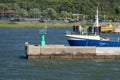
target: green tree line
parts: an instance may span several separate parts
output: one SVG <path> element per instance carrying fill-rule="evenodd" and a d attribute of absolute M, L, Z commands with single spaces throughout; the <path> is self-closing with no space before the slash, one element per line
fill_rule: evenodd
<path fill-rule="evenodd" d="M 11 10 L 15 12 L 15 14 L 16 12 L 15 17 L 21 18 L 24 17 L 29 18 L 27 17 L 32 18 L 53 18 L 51 19 L 58 18 L 75 18 L 77 17 L 72 14 L 79 14 L 79 19 L 83 20 L 84 19 L 94 19 L 96 12 L 97 5 L 99 8 L 99 15 L 100 19 L 104 19 L 119 20 L 120 18 L 120 0 L 0 0 L 0 11 L 7 11 Z"/>

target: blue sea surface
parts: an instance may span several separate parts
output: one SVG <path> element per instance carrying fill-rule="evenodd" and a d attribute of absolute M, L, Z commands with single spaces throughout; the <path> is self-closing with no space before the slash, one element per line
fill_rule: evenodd
<path fill-rule="evenodd" d="M 40 42 L 40 35 L 39 31 L 42 29 L 38 28 L 0 28 L 0 80 L 120 80 L 120 60 L 112 60 L 108 59 L 102 60 L 54 60 L 56 59 L 50 60 L 47 59 L 43 60 L 27 60 L 26 58 L 24 46 L 25 42 L 27 41 L 31 44 L 39 44 Z M 49 44 L 63 44 L 67 46 L 69 45 L 66 40 L 65 35 L 67 30 L 71 30 L 71 28 L 48 28 L 47 30 L 46 39 L 46 43 Z M 102 34 L 103 37 L 109 37 L 114 40 L 115 39 L 119 37 L 119 34 Z"/>

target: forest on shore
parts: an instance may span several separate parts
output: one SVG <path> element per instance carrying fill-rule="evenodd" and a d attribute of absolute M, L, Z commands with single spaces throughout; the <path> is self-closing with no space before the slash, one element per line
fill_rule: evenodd
<path fill-rule="evenodd" d="M 97 6 L 99 9 L 99 16 L 102 21 L 103 19 L 110 20 L 120 20 L 120 0 L 0 0 L 0 12 L 5 11 L 11 11 L 15 12 L 15 13 L 14 17 L 19 18 L 48 18 L 53 19 L 70 18 L 76 18 L 76 15 L 79 16 L 80 21 L 81 20 L 86 19 L 94 19 L 96 12 Z M 0 14 L 1 17 L 3 15 L 1 14 Z"/>

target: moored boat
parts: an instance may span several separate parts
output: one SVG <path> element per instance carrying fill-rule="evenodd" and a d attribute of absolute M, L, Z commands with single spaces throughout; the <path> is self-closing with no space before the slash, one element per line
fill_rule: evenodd
<path fill-rule="evenodd" d="M 106 33 L 110 32 L 114 32 L 115 28 L 116 27 L 112 24 L 107 24 L 102 26 L 101 27 L 101 32 Z"/>
<path fill-rule="evenodd" d="M 95 22 L 96 26 L 92 28 L 91 26 L 90 30 L 86 33 L 88 34 L 84 34 L 82 31 L 81 27 L 79 26 L 74 27 L 76 26 L 73 27 L 73 32 L 65 35 L 67 38 L 68 42 L 70 46 L 89 46 L 104 47 L 120 47 L 120 42 L 118 41 L 119 42 L 111 40 L 108 38 L 104 38 L 100 37 L 99 32 L 99 23 L 98 12 L 98 8 L 97 8 L 96 23 Z"/>

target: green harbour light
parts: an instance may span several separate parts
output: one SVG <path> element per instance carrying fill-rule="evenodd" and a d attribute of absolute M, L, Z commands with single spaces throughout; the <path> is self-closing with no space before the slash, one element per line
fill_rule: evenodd
<path fill-rule="evenodd" d="M 46 45 L 45 38 L 45 32 L 41 32 L 41 39 L 40 46 L 45 46 Z"/>

